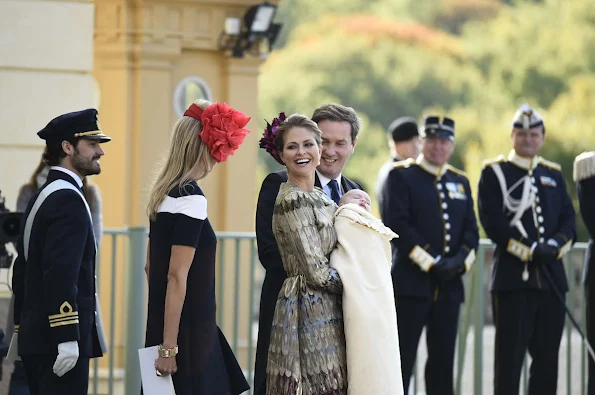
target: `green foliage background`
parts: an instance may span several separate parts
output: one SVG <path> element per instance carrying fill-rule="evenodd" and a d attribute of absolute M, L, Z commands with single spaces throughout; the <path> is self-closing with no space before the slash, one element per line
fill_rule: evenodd
<path fill-rule="evenodd" d="M 385 130 L 392 120 L 405 114 L 421 119 L 426 113 L 435 112 L 454 118 L 457 124 L 456 148 L 451 164 L 466 171 L 473 187 L 477 184 L 483 160 L 510 151 L 510 121 L 519 105 L 526 102 L 539 109 L 544 117 L 547 129 L 547 140 L 541 155 L 562 165 L 568 188 L 578 213 L 575 188 L 572 178 L 572 164 L 575 156 L 584 151 L 595 149 L 595 134 L 592 130 L 595 114 L 591 109 L 595 96 L 595 9 L 588 0 L 507 0 L 280 0 L 277 18 L 284 26 L 275 50 L 261 68 L 259 100 L 261 127 L 280 111 L 310 115 L 318 105 L 328 102 L 337 102 L 356 108 L 364 123 L 356 150 L 345 170 L 346 175 L 362 182 L 367 190 L 374 196 L 378 171 L 389 155 Z M 260 160 L 258 186 L 267 172 L 281 168 L 262 150 Z M 588 235 L 578 215 L 579 241 L 588 240 Z"/>

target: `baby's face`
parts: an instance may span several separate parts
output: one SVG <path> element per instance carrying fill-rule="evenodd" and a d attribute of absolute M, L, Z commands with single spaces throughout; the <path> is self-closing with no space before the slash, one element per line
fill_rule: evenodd
<path fill-rule="evenodd" d="M 352 203 L 356 204 L 365 209 L 366 211 L 371 212 L 371 200 L 368 194 L 361 190 L 355 189 L 347 192 L 341 197 L 340 202 L 340 206 L 345 204 Z"/>

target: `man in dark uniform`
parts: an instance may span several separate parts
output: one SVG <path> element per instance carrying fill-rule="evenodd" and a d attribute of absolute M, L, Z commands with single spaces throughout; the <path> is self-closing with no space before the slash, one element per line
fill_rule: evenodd
<path fill-rule="evenodd" d="M 51 167 L 46 183 L 32 198 L 25 212 L 25 223 L 17 245 L 18 257 L 15 262 L 12 281 L 15 297 L 14 320 L 18 338 L 18 352 L 23 361 L 31 394 L 87 394 L 89 374 L 89 358 L 101 356 L 105 346 L 98 309 L 95 279 L 96 244 L 88 206 L 82 194 L 82 179 L 87 176 L 100 173 L 99 158 L 105 154 L 99 144 L 111 140 L 100 131 L 95 108 L 62 115 L 54 119 L 37 135 L 47 142 L 44 158 Z"/>
<path fill-rule="evenodd" d="M 421 143 L 418 129 L 418 125 L 415 119 L 407 116 L 403 116 L 398 118 L 390 124 L 387 131 L 391 156 L 391 160 L 382 167 L 379 172 L 376 192 L 380 209 L 384 203 L 380 192 L 385 182 L 389 171 L 393 168 L 393 163 L 412 158 L 416 158 L 420 152 Z"/>
<path fill-rule="evenodd" d="M 581 215 L 589 233 L 590 239 L 585 259 L 583 274 L 583 281 L 585 289 L 585 297 L 587 316 L 587 338 L 592 347 L 595 343 L 595 245 L 593 240 L 595 239 L 595 151 L 590 151 L 582 154 L 575 158 L 573 179 L 577 184 L 577 189 Z M 595 395 L 595 363 L 589 355 L 588 357 L 589 361 L 588 366 L 588 395 Z"/>
<path fill-rule="evenodd" d="M 384 202 L 381 212 L 382 221 L 401 237 L 393 240 L 393 263 L 392 276 L 396 301 L 403 382 L 407 394 L 422 329 L 426 327 L 428 355 L 425 371 L 426 394 L 430 395 L 453 394 L 453 367 L 460 306 L 464 299 L 462 275 L 468 271 L 475 260 L 475 253 L 479 238 L 470 185 L 464 173 L 447 164 L 454 148 L 455 125 L 453 119 L 428 116 L 424 122 L 423 131 L 422 154 L 416 158 L 395 163 L 389 173 L 381 191 Z"/>
<path fill-rule="evenodd" d="M 496 245 L 490 285 L 492 296 L 496 334 L 495 357 L 494 395 L 518 394 L 521 369 L 527 347 L 532 358 L 529 383 L 529 394 L 556 394 L 558 367 L 558 353 L 565 320 L 565 308 L 560 298 L 568 289 L 562 258 L 571 248 L 576 235 L 574 210 L 559 165 L 537 156 L 545 140 L 545 128 L 541 116 L 528 105 L 523 105 L 514 115 L 511 136 L 513 148 L 506 159 L 503 155 L 486 162 L 479 181 L 478 200 L 480 220 L 488 236 Z"/>
<path fill-rule="evenodd" d="M 266 395 L 266 370 L 271 328 L 275 307 L 279 292 L 286 277 L 282 261 L 272 229 L 272 219 L 275 202 L 281 183 L 287 182 L 287 170 L 270 173 L 263 182 L 259 195 L 256 214 L 256 231 L 259 259 L 266 271 L 261 293 L 258 338 L 256 354 L 254 381 L 254 395 Z M 362 189 L 360 185 L 342 175 L 343 169 L 349 157 L 354 151 L 360 127 L 360 121 L 354 109 L 337 104 L 327 104 L 316 109 L 313 114 L 312 120 L 317 123 L 322 133 L 322 157 L 315 176 L 315 185 L 323 189 L 337 204 L 341 196 L 346 192 L 352 189 Z"/>

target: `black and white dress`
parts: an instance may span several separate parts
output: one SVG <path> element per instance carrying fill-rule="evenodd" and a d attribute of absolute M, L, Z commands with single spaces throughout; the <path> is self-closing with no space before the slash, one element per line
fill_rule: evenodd
<path fill-rule="evenodd" d="M 215 275 L 216 237 L 207 216 L 207 201 L 197 183 L 193 181 L 182 188 L 174 188 L 160 205 L 156 219 L 150 223 L 150 253 L 149 294 L 146 340 L 146 347 L 161 344 L 163 340 L 164 314 L 168 272 L 172 245 L 188 246 L 196 248 L 195 256 L 188 274 L 186 295 L 180 321 L 178 338 L 177 373 L 172 376 L 177 395 L 236 395 L 248 390 L 249 386 L 229 345 L 216 323 Z"/>

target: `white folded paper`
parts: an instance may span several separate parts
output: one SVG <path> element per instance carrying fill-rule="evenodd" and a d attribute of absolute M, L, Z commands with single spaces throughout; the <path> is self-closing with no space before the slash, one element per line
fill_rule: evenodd
<path fill-rule="evenodd" d="M 21 360 L 20 356 L 18 354 L 18 333 L 14 333 L 11 339 L 11 343 L 10 343 L 8 352 L 6 357 L 6 361 L 8 362 L 12 362 Z"/>
<path fill-rule="evenodd" d="M 155 362 L 158 357 L 158 346 L 151 346 L 153 347 L 143 348 L 138 350 L 139 356 L 142 385 L 144 395 L 166 395 L 168 394 L 175 395 L 173 383 L 171 375 L 163 376 L 156 376 Z"/>

